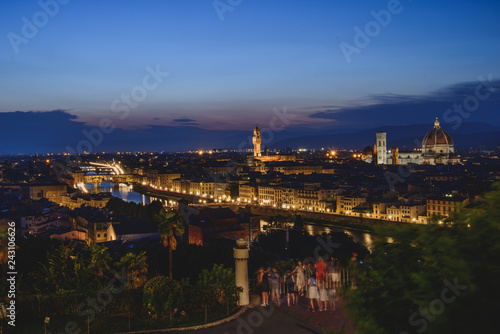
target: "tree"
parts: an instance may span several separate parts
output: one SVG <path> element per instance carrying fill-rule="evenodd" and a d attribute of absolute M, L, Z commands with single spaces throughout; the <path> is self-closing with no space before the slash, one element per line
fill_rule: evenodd
<path fill-rule="evenodd" d="M 178 307 L 182 304 L 183 296 L 182 287 L 180 283 L 168 277 L 162 276 L 157 276 L 147 282 L 144 288 L 143 300 L 144 306 L 153 316 L 164 316 L 168 314 L 171 322 L 174 312 L 174 308 Z"/>
<path fill-rule="evenodd" d="M 58 292 L 76 290 L 78 281 L 75 276 L 76 270 L 76 258 L 73 254 L 73 245 L 62 245 L 49 253 L 47 266 L 43 266 L 44 278 L 48 286 L 52 287 L 52 289 Z"/>
<path fill-rule="evenodd" d="M 91 272 L 99 277 L 102 277 L 110 271 L 111 257 L 108 251 L 108 248 L 103 245 L 100 245 L 95 243 L 87 247 L 86 250 L 88 254 L 88 268 Z"/>
<path fill-rule="evenodd" d="M 429 220 L 429 223 L 432 224 L 442 224 L 448 220 L 448 217 L 439 213 L 438 214 L 434 213 L 436 214 L 432 214 Z"/>
<path fill-rule="evenodd" d="M 148 266 L 147 261 L 147 257 L 145 251 L 140 253 L 128 253 L 122 257 L 116 266 L 120 268 L 124 268 L 127 276 L 132 279 L 127 286 L 133 288 L 137 288 L 143 285 L 147 280 Z"/>
<path fill-rule="evenodd" d="M 184 232 L 184 223 L 182 215 L 177 211 L 169 211 L 161 210 L 159 214 L 155 216 L 155 220 L 159 222 L 158 226 L 158 230 L 161 236 L 161 241 L 164 247 L 169 247 L 169 277 L 172 278 L 172 265 L 173 261 L 172 256 L 172 252 L 176 249 L 177 245 L 177 236 L 182 236 Z"/>
<path fill-rule="evenodd" d="M 376 232 L 379 238 L 375 245 L 375 250 L 363 263 L 357 262 L 352 263 L 357 289 L 348 289 L 349 311 L 356 320 L 359 333 L 412 333 L 416 332 L 437 333 L 491 333 L 496 332 L 495 318 L 499 311 L 498 302 L 500 295 L 500 242 L 500 191 L 498 183 L 494 191 L 486 195 L 483 203 L 475 207 L 463 210 L 453 217 L 452 223 L 377 228 Z"/>
<path fill-rule="evenodd" d="M 205 310 L 205 322 L 207 322 L 207 311 L 208 307 L 217 304 L 226 305 L 226 313 L 229 314 L 229 307 L 237 302 L 238 298 L 238 293 L 242 291 L 242 287 L 236 287 L 235 282 L 235 276 L 234 271 L 230 268 L 226 268 L 221 264 L 214 264 L 214 265 L 211 271 L 204 269 L 199 276 L 197 290 L 200 292 L 199 297 L 202 304 Z"/>

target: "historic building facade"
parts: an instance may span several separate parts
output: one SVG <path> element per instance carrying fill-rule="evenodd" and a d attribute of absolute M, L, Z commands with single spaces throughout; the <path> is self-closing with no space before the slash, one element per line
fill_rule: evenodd
<path fill-rule="evenodd" d="M 386 132 L 377 132 L 373 151 L 374 153 L 374 161 L 379 165 L 431 164 L 431 165 L 440 164 L 456 164 L 460 163 L 459 157 L 455 154 L 454 143 L 451 137 L 445 130 L 441 128 L 437 117 L 434 126 L 425 136 L 422 142 L 422 146 L 420 150 L 406 151 L 401 151 L 396 147 L 391 148 L 391 150 L 387 150 Z"/>

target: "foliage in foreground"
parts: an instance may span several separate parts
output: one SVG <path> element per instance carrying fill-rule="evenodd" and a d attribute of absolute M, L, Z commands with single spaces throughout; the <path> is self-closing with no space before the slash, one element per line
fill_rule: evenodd
<path fill-rule="evenodd" d="M 379 240 L 376 244 L 374 253 L 363 263 L 353 263 L 352 268 L 355 278 L 355 287 L 349 289 L 348 294 L 350 314 L 354 317 L 359 333 L 489 333 L 494 333 L 495 318 L 499 310 L 498 301 L 500 297 L 500 214 L 500 189 L 497 184 L 496 190 L 486 195 L 483 203 L 475 208 L 464 210 L 451 219 L 452 224 L 446 225 L 435 224 L 402 228 L 386 227 L 378 229 Z M 386 241 L 392 238 L 391 243 Z"/>
<path fill-rule="evenodd" d="M 182 288 L 180 283 L 170 278 L 163 276 L 157 276 L 146 283 L 144 287 L 143 298 L 145 309 L 155 317 L 168 315 L 171 319 L 173 315 L 174 309 L 182 305 Z"/>

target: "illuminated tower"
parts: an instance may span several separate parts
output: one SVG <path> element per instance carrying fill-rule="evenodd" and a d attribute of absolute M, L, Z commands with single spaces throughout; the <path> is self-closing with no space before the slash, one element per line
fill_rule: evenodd
<path fill-rule="evenodd" d="M 376 135 L 377 158 L 377 161 L 376 161 L 378 165 L 385 165 L 387 162 L 387 158 L 386 137 L 386 132 L 377 132 Z"/>
<path fill-rule="evenodd" d="M 253 142 L 254 146 L 254 157 L 257 157 L 261 156 L 261 139 L 260 130 L 257 125 L 256 128 L 254 130 Z"/>

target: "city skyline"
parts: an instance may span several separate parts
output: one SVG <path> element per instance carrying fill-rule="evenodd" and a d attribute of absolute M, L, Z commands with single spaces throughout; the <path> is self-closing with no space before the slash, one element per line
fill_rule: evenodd
<path fill-rule="evenodd" d="M 274 139 L 289 137 L 285 131 L 301 136 L 324 132 L 352 132 L 382 126 L 403 126 L 428 123 L 438 116 L 445 127 L 460 127 L 462 123 L 477 122 L 500 127 L 500 116 L 495 112 L 500 105 L 499 87 L 500 23 L 494 18 L 500 7 L 496 1 L 465 2 L 397 1 L 358 2 L 322 1 L 313 5 L 304 1 L 210 1 L 152 1 L 140 8 L 138 2 L 78 3 L 71 1 L 44 0 L 23 3 L 3 2 L 0 51 L 1 88 L 0 117 L 4 140 L 12 137 L 11 130 L 24 123 L 34 138 L 49 136 L 51 141 L 29 138 L 0 149 L 0 153 L 61 152 L 85 138 L 81 131 L 90 131 L 109 119 L 116 131 L 102 140 L 109 150 L 125 150 L 112 142 L 122 137 L 135 138 L 141 143 L 151 140 L 152 151 L 156 139 L 182 141 L 186 132 L 200 141 L 215 134 L 234 137 L 239 143 L 256 123 L 268 128 L 278 113 L 290 115 L 275 127 L 280 129 Z M 192 144 L 166 150 L 203 148 Z M 164 132 L 173 132 L 173 137 L 157 136 Z M 470 103 L 466 111 L 455 108 Z"/>

